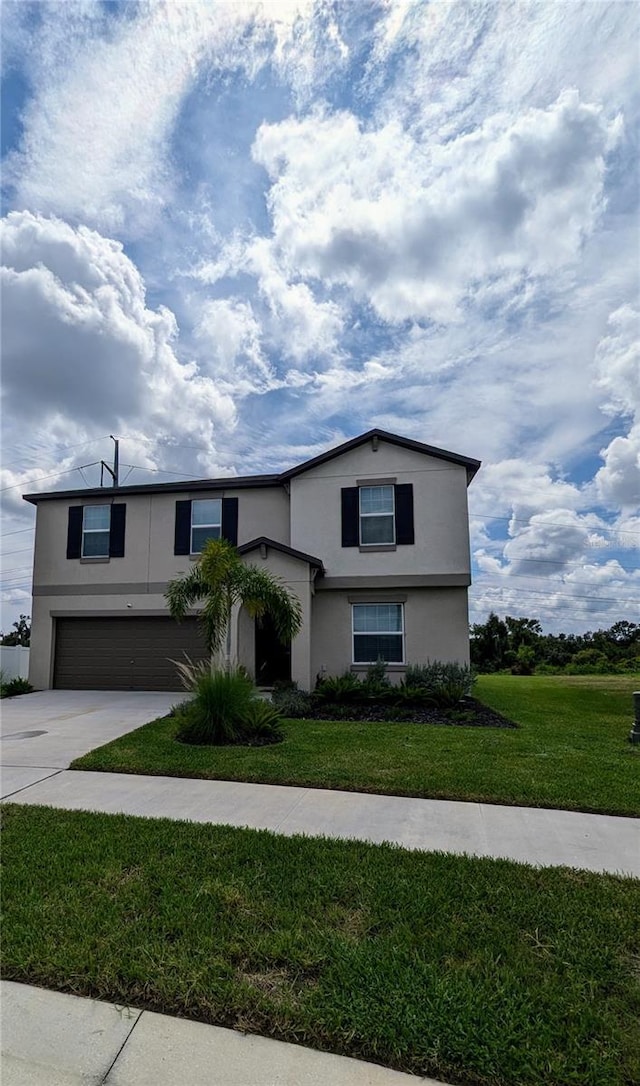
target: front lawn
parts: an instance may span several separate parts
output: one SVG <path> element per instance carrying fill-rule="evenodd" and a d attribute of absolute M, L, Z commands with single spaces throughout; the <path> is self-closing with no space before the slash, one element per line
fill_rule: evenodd
<path fill-rule="evenodd" d="M 470 1086 L 561 1086 L 625 1086 L 640 1081 L 639 882 L 564 869 L 538 869 L 505 861 L 406 851 L 394 847 L 276 835 L 226 827 L 14 805 L 3 810 L 3 974 L 5 978 L 255 1032 Z"/>
<path fill-rule="evenodd" d="M 171 717 L 157 720 L 75 761 L 71 768 L 295 785 L 356 791 L 570 809 L 640 816 L 640 747 L 627 743 L 632 717 L 631 692 L 640 685 L 639 676 L 537 676 L 529 678 L 498 675 L 481 677 L 473 694 L 521 726 L 516 729 L 441 727 L 415 724 L 294 721 L 284 723 L 285 743 L 266 747 L 191 747 L 174 741 L 176 725 Z"/>

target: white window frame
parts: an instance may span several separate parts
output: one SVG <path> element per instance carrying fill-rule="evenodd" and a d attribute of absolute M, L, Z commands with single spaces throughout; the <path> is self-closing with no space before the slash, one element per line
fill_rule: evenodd
<path fill-rule="evenodd" d="M 355 631 L 355 609 L 359 607 L 377 605 L 373 601 L 351 604 L 352 660 L 352 665 L 365 667 L 377 663 L 377 659 L 364 661 L 355 659 L 355 637 L 395 636 L 401 638 L 402 656 L 401 660 L 393 661 L 385 661 L 388 666 L 401 666 L 405 664 L 405 618 L 404 603 L 399 600 L 389 600 L 375 601 L 382 605 L 395 606 L 400 608 L 401 630 L 375 631 Z"/>
<path fill-rule="evenodd" d="M 395 484 L 379 483 L 378 484 L 364 485 L 358 487 L 359 517 L 359 546 L 366 547 L 393 546 L 396 542 L 396 520 L 395 497 Z M 363 519 L 384 516 L 390 518 L 392 525 L 392 538 L 384 543 L 367 543 L 363 541 L 362 525 Z M 389 513 L 378 513 L 380 512 L 366 513 L 362 513 L 362 492 L 365 490 L 377 489 L 382 487 L 388 487 L 392 492 L 392 511 Z"/>
<path fill-rule="evenodd" d="M 94 558 L 108 558 L 110 554 L 111 509 L 111 505 L 106 503 L 98 505 L 87 505 L 83 506 L 82 534 L 81 557 L 89 559 Z M 94 509 L 96 508 L 107 509 L 109 512 L 109 523 L 107 528 L 85 528 L 85 516 L 88 509 Z M 107 548 L 105 554 L 93 554 L 89 555 L 85 554 L 85 539 L 87 535 L 98 534 L 103 534 L 107 533 Z"/>
<path fill-rule="evenodd" d="M 191 507 L 190 542 L 190 555 L 202 554 L 202 550 L 193 550 L 193 537 L 194 529 L 200 530 L 202 529 L 217 528 L 219 532 L 218 536 L 213 536 L 210 538 L 222 538 L 222 499 L 218 498 L 212 498 L 208 499 L 197 499 L 192 500 Z M 194 524 L 193 517 L 195 506 L 201 503 L 215 501 L 219 503 L 220 511 L 219 521 L 215 522 Z"/>

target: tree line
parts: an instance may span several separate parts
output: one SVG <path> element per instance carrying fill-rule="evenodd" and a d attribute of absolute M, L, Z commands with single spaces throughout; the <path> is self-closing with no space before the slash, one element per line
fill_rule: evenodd
<path fill-rule="evenodd" d="M 589 631 L 583 634 L 544 634 L 538 619 L 506 617 L 502 619 L 492 611 L 485 623 L 473 624 L 470 628 L 471 662 L 475 671 L 484 673 L 508 670 L 513 674 L 530 675 L 536 673 L 598 674 L 640 671 L 640 625 L 622 620 L 603 630 Z"/>

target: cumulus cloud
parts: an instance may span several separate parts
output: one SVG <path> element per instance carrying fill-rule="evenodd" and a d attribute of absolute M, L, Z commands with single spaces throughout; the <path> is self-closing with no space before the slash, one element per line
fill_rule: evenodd
<path fill-rule="evenodd" d="M 269 174 L 273 245 L 284 265 L 306 275 L 347 286 L 361 299 L 369 301 L 386 321 L 453 318 L 466 293 L 481 279 L 523 271 L 545 276 L 577 258 L 583 240 L 592 230 L 603 205 L 604 158 L 620 136 L 620 119 L 609 120 L 598 106 L 582 102 L 576 91 L 565 91 L 548 109 L 528 109 L 519 116 L 494 115 L 473 131 L 442 143 L 420 142 L 394 121 L 370 131 L 351 113 L 321 114 L 260 127 L 252 153 Z"/>
<path fill-rule="evenodd" d="M 627 434 L 617 436 L 600 452 L 605 464 L 596 474 L 595 481 L 600 500 L 607 505 L 637 509 L 640 503 L 640 314 L 629 305 L 624 305 L 610 315 L 608 333 L 598 344 L 595 359 L 595 383 L 605 394 L 603 409 L 608 415 L 632 421 Z"/>
<path fill-rule="evenodd" d="M 261 338 L 261 329 L 254 315 L 251 305 L 237 298 L 211 300 L 202 305 L 195 333 L 208 360 L 205 364 L 208 372 L 218 378 L 224 386 L 236 392 L 265 391 L 273 384 L 273 372 L 262 351 Z"/>
<path fill-rule="evenodd" d="M 2 222 L 3 252 L 3 367 L 5 431 L 18 442 L 26 426 L 40 428 L 53 446 L 62 438 L 81 442 L 98 433 L 126 431 L 180 443 L 181 437 L 209 449 L 210 463 L 216 462 L 215 446 L 218 434 L 234 428 L 236 417 L 233 397 L 200 372 L 195 362 L 181 363 L 175 352 L 177 328 L 174 316 L 166 307 L 148 308 L 143 278 L 119 244 L 83 227 L 75 228 L 57 219 L 13 211 Z M 141 443 L 138 454 L 149 467 L 155 463 L 149 449 Z M 50 454 L 41 464 L 42 475 L 53 467 Z M 4 485 L 14 485 L 10 471 Z M 66 470 L 67 464 L 54 461 L 56 467 Z"/>

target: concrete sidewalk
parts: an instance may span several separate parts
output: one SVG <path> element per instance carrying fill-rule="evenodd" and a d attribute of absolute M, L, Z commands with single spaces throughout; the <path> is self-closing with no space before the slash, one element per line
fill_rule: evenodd
<path fill-rule="evenodd" d="M 447 1086 L 428 1079 L 396 1072 L 376 1065 L 222 1028 L 4 981 L 1 986 L 2 1052 L 2 1086 L 194 1086 Z"/>
<path fill-rule="evenodd" d="M 286 835 L 301 834 L 400 844 L 404 848 L 506 858 L 542 866 L 566 865 L 591 871 L 617 873 L 640 877 L 640 821 L 632 818 L 486 804 L 423 799 L 236 782 L 77 771 L 67 771 L 30 785 L 11 796 L 10 802 L 213 823 L 270 830 Z"/>

